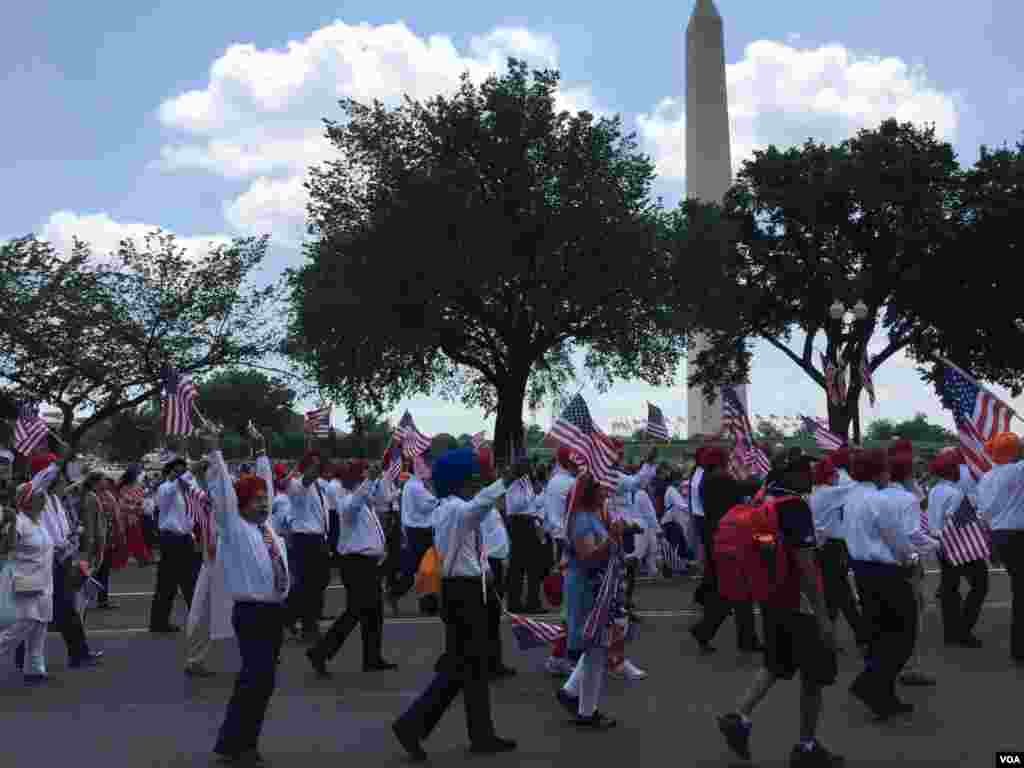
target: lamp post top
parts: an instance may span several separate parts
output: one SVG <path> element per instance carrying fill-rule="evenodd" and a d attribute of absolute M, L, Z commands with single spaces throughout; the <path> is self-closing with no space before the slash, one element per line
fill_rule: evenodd
<path fill-rule="evenodd" d="M 722 18 L 715 4 L 714 0 L 697 0 L 692 14 L 690 19 L 703 18 L 710 18 L 718 20 Z"/>

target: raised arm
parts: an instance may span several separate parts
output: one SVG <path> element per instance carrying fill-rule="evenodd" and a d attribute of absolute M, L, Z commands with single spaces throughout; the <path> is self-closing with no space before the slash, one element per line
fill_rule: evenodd
<path fill-rule="evenodd" d="M 220 535 L 229 535 L 231 524 L 239 518 L 238 501 L 229 471 L 220 448 L 220 442 L 219 435 L 207 434 L 204 439 L 208 453 L 209 467 L 207 471 L 207 492 L 210 498 L 214 516 Z"/>

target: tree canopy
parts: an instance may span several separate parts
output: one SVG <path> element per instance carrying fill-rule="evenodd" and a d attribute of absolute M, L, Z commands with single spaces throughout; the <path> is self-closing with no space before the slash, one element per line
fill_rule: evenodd
<path fill-rule="evenodd" d="M 650 197 L 655 168 L 617 119 L 555 111 L 557 71 L 528 72 L 525 63 L 510 61 L 507 73 L 476 86 L 466 77 L 456 93 L 423 103 L 408 100 L 397 108 L 343 101 L 344 122 L 326 121 L 327 135 L 340 157 L 310 172 L 309 242 L 304 266 L 288 274 L 292 306 L 289 351 L 321 386 L 351 412 L 381 411 L 414 394 L 435 393 L 496 414 L 494 445 L 500 457 L 523 436 L 523 399 L 535 404 L 565 385 L 576 375 L 569 353 L 585 349 L 585 366 L 600 389 L 616 378 L 639 378 L 654 384 L 670 384 L 683 353 L 689 306 L 701 297 L 699 257 L 691 257 L 703 244 L 692 239 L 688 226 L 699 209 L 693 205 L 667 213 Z M 674 267 L 680 258 L 699 264 L 681 282 Z"/>
<path fill-rule="evenodd" d="M 227 245 L 212 246 L 205 254 L 186 254 L 172 236 L 158 231 L 139 244 L 127 239 L 109 259 L 98 258 L 87 243 L 76 240 L 70 253 L 60 253 L 50 244 L 30 236 L 0 244 L 0 306 L 5 307 L 0 323 L 0 381 L 11 397 L 49 403 L 63 414 L 62 437 L 74 447 L 91 428 L 123 411 L 134 409 L 160 395 L 162 366 L 172 364 L 183 374 L 196 375 L 221 367 L 259 362 L 280 343 L 268 311 L 274 295 L 273 288 L 257 290 L 247 282 L 264 258 L 267 239 L 238 239 Z"/>
<path fill-rule="evenodd" d="M 220 371 L 204 379 L 198 387 L 198 399 L 204 416 L 223 425 L 233 432 L 245 434 L 247 425 L 250 420 L 260 427 L 276 432 L 284 432 L 301 427 L 301 419 L 292 408 L 297 394 L 281 382 L 259 371 L 237 369 Z"/>
<path fill-rule="evenodd" d="M 898 421 L 887 419 L 877 419 L 870 424 L 867 431 L 867 439 L 874 441 L 887 441 L 897 437 L 908 439 L 915 442 L 937 443 L 955 440 L 955 436 L 948 430 L 940 425 L 929 422 L 925 414 L 919 412 L 913 419 Z"/>
<path fill-rule="evenodd" d="M 918 128 L 891 120 L 833 147 L 812 142 L 786 150 L 770 147 L 743 164 L 736 183 L 724 201 L 724 218 L 733 225 L 739 243 L 725 258 L 721 298 L 735 311 L 724 319 L 719 311 L 699 323 L 708 331 L 711 347 L 696 356 L 696 372 L 690 379 L 710 394 L 720 385 L 748 377 L 751 340 L 760 338 L 778 349 L 824 390 L 827 383 L 819 353 L 848 372 L 846 397 L 829 405 L 830 430 L 845 435 L 863 388 L 860 361 L 876 328 L 885 331 L 888 344 L 869 360 L 872 374 L 896 353 L 907 348 L 923 349 L 926 337 L 946 339 L 963 317 L 961 313 L 922 313 L 920 305 L 935 306 L 926 296 L 940 284 L 944 291 L 977 267 L 966 261 L 958 243 L 962 177 L 951 144 L 937 139 L 933 128 Z M 833 321 L 828 310 L 836 299 L 850 309 L 860 300 L 868 307 L 864 321 Z M 797 333 L 803 336 L 797 349 L 790 347 Z M 825 348 L 816 352 L 815 343 L 823 335 Z"/>

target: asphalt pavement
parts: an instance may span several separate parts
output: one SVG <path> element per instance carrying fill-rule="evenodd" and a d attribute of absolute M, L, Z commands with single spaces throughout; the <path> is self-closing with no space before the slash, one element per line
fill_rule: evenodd
<path fill-rule="evenodd" d="M 112 577 L 118 610 L 89 614 L 90 642 L 107 653 L 102 668 L 70 671 L 59 635 L 49 634 L 47 648 L 49 671 L 59 678 L 49 686 L 26 690 L 9 659 L 0 664 L 0 729 L 4 767 L 95 764 L 110 768 L 210 765 L 210 753 L 239 664 L 234 641 L 217 643 L 209 663 L 219 675 L 207 680 L 187 680 L 182 673 L 182 636 L 152 636 L 145 631 L 155 570 L 130 566 Z M 521 748 L 514 754 L 487 758 L 468 755 L 462 703 L 457 702 L 425 746 L 434 764 L 484 763 L 495 768 L 553 765 L 570 761 L 592 766 L 624 766 L 641 760 L 646 766 L 737 766 L 714 726 L 713 714 L 731 709 L 756 669 L 757 658 L 736 653 L 734 627 L 728 622 L 717 639 L 718 654 L 702 658 L 685 630 L 699 615 L 692 604 L 693 581 L 647 580 L 638 587 L 638 603 L 645 621 L 628 655 L 651 675 L 641 682 L 609 681 L 601 707 L 621 720 L 618 729 L 602 734 L 575 731 L 553 697 L 558 682 L 543 671 L 544 650 L 519 652 L 508 626 L 503 626 L 506 662 L 519 670 L 516 677 L 494 684 L 492 698 L 499 735 L 517 739 Z M 930 614 L 923 641 L 924 667 L 938 678 L 937 687 L 905 689 L 902 695 L 917 706 L 912 718 L 879 726 L 845 690 L 861 666 L 846 625 L 840 620 L 840 641 L 848 650 L 841 658 L 840 681 L 826 692 L 821 740 L 847 757 L 849 766 L 991 766 L 996 750 L 1024 748 L 1016 698 L 1024 682 L 1024 670 L 1009 664 L 1008 583 L 1004 573 L 993 572 L 989 599 L 977 632 L 986 646 L 979 650 L 942 647 L 938 615 Z M 260 747 L 272 766 L 386 766 L 407 764 L 388 727 L 427 682 L 444 640 L 440 622 L 416 615 L 414 600 L 405 600 L 399 617 L 385 620 L 385 656 L 401 665 L 396 672 L 362 673 L 357 632 L 332 664 L 334 680 L 316 681 L 298 644 L 287 643 Z M 797 735 L 798 683 L 779 683 L 755 715 L 752 742 L 755 766 L 784 766 Z M 328 614 L 342 610 L 345 590 L 336 586 L 328 592 Z M 184 625 L 184 606 L 179 599 L 175 620 Z"/>

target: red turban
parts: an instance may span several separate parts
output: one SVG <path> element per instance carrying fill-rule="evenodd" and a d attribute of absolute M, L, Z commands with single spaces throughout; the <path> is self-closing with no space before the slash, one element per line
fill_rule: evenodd
<path fill-rule="evenodd" d="M 907 439 L 900 439 L 893 442 L 890 446 L 888 452 L 890 456 L 895 456 L 903 454 L 912 455 L 913 453 L 913 445 L 911 441 Z"/>
<path fill-rule="evenodd" d="M 844 446 L 833 451 L 828 457 L 835 468 L 850 469 L 851 459 L 850 449 Z"/>
<path fill-rule="evenodd" d="M 239 508 L 240 511 L 245 509 L 253 500 L 262 489 L 266 493 L 266 485 L 262 479 L 254 475 L 246 475 L 235 483 L 235 490 Z"/>
<path fill-rule="evenodd" d="M 902 450 L 897 453 L 889 457 L 889 465 L 891 478 L 893 482 L 900 483 L 910 479 L 913 473 L 913 457 L 911 453 Z"/>
<path fill-rule="evenodd" d="M 311 450 L 306 453 L 299 462 L 298 469 L 299 472 L 304 472 L 312 464 L 321 460 L 321 455 L 319 451 L 315 450 Z"/>
<path fill-rule="evenodd" d="M 728 457 L 726 452 L 723 448 L 715 446 L 704 448 L 704 461 L 703 466 L 708 469 L 725 466 L 728 462 Z"/>
<path fill-rule="evenodd" d="M 573 459 L 573 451 L 568 447 L 563 445 L 558 448 L 556 456 L 557 463 L 565 469 L 576 469 L 576 465 Z"/>
<path fill-rule="evenodd" d="M 46 453 L 44 454 L 36 454 L 31 457 L 30 464 L 30 470 L 33 476 L 44 470 L 56 461 L 58 457 L 52 453 Z"/>
<path fill-rule="evenodd" d="M 826 456 L 814 465 L 813 478 L 814 485 L 826 485 L 831 483 L 836 473 L 836 469 L 831 459 Z"/>
<path fill-rule="evenodd" d="M 282 463 L 278 463 L 273 466 L 273 473 L 276 479 L 282 479 L 287 476 L 288 472 L 286 465 Z"/>
<path fill-rule="evenodd" d="M 959 480 L 959 471 L 960 459 L 959 452 L 955 449 L 943 449 L 934 457 L 929 466 L 929 471 L 940 478 L 955 482 Z"/>
<path fill-rule="evenodd" d="M 856 480 L 863 482 L 868 482 L 877 480 L 887 471 L 889 458 L 884 450 L 878 449 L 859 451 L 853 460 L 853 473 Z"/>

